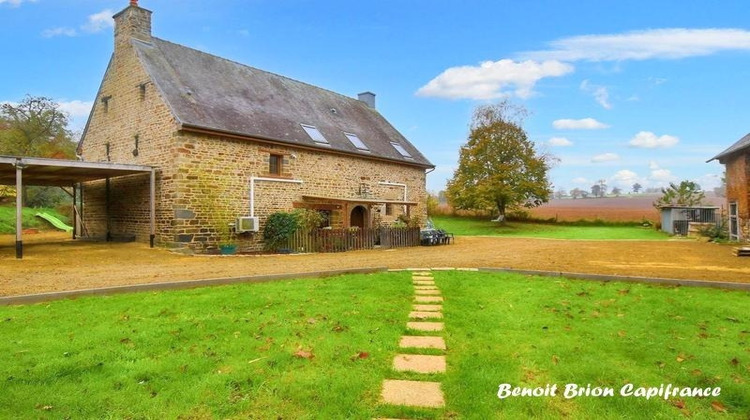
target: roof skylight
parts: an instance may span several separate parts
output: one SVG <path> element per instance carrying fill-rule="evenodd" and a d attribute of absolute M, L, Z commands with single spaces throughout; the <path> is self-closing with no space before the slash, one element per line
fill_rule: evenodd
<path fill-rule="evenodd" d="M 369 148 L 367 146 L 356 134 L 343 132 L 345 135 L 354 146 L 358 149 L 364 151 L 369 151 Z"/>
<path fill-rule="evenodd" d="M 305 131 L 314 142 L 324 144 L 329 144 L 329 142 L 315 126 L 304 124 L 300 124 Z"/>
<path fill-rule="evenodd" d="M 399 143 L 393 142 L 391 142 L 391 145 L 405 158 L 409 159 L 413 159 L 412 155 Z"/>

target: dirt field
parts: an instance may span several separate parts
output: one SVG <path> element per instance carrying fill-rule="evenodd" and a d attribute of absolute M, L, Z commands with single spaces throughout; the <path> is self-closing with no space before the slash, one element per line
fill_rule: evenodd
<path fill-rule="evenodd" d="M 554 199 L 540 207 L 529 210 L 532 216 L 540 218 L 556 218 L 560 221 L 575 221 L 583 219 L 593 220 L 598 218 L 609 221 L 640 221 L 644 219 L 654 222 L 659 220 L 659 215 L 653 204 L 659 197 L 659 195 L 647 195 L 629 196 L 625 195 L 620 197 L 565 199 Z M 717 197 L 712 194 L 708 194 L 706 200 L 709 205 L 726 206 L 725 198 Z"/>
<path fill-rule="evenodd" d="M 273 274 L 370 267 L 406 268 L 415 267 L 495 267 L 573 272 L 741 282 L 750 282 L 750 259 L 732 257 L 732 247 L 688 240 L 656 242 L 622 241 L 572 241 L 514 238 L 458 237 L 454 245 L 393 250 L 375 250 L 333 254 L 222 257 L 218 256 L 188 256 L 175 254 L 163 249 L 149 249 L 147 245 L 139 243 L 116 244 L 83 242 L 67 239 L 67 235 L 58 233 L 44 233 L 25 237 L 24 260 L 15 260 L 13 235 L 0 235 L 0 296 L 134 284 L 267 274 Z"/>

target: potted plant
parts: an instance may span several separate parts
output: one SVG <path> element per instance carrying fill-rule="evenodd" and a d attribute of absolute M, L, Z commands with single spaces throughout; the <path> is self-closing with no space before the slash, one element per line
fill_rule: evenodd
<path fill-rule="evenodd" d="M 219 223 L 219 233 L 220 237 L 219 248 L 221 255 L 234 255 L 237 250 L 235 224 L 227 222 L 225 223 Z"/>

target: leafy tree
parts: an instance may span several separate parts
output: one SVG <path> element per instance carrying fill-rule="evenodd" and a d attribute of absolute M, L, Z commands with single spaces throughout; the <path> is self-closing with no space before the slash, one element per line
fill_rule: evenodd
<path fill-rule="evenodd" d="M 555 192 L 554 197 L 557 199 L 562 199 L 567 196 L 566 190 L 560 189 Z"/>
<path fill-rule="evenodd" d="M 632 186 L 632 191 L 637 194 L 639 193 L 639 191 L 643 188 L 642 185 L 636 182 Z"/>
<path fill-rule="evenodd" d="M 523 119 L 527 114 L 525 109 L 505 101 L 498 104 L 480 106 L 475 109 L 472 120 L 467 144 L 461 147 L 458 167 L 447 184 L 447 195 L 454 208 L 486 211 L 497 210 L 499 214 L 499 220 L 503 220 L 507 209 L 522 206 L 529 208 L 538 206 L 548 201 L 551 194 L 551 186 L 547 177 L 553 158 L 544 154 L 538 154 L 521 125 Z"/>
<path fill-rule="evenodd" d="M 76 145 L 72 140 L 72 135 L 68 128 L 68 119 L 66 114 L 59 109 L 59 105 L 48 98 L 27 96 L 23 101 L 17 104 L 5 103 L 0 106 L 0 154 L 10 155 L 55 158 L 74 158 Z"/>
<path fill-rule="evenodd" d="M 612 192 L 612 194 L 618 197 L 622 194 L 622 190 L 618 187 L 614 187 L 611 192 Z"/>
<path fill-rule="evenodd" d="M 583 197 L 583 192 L 582 190 L 578 188 L 575 188 L 570 191 L 570 195 L 573 199 L 577 199 L 578 198 Z"/>
<path fill-rule="evenodd" d="M 0 106 L 0 155 L 28 156 L 49 158 L 68 159 L 74 158 L 76 145 L 72 140 L 72 135 L 68 128 L 68 119 L 66 114 L 59 109 L 59 105 L 49 98 L 28 96 L 19 104 L 5 103 Z M 23 200 L 26 205 L 32 207 L 53 206 L 70 198 L 55 187 L 24 187 Z M 9 196 L 9 191 L 0 191 L 0 196 Z"/>
<path fill-rule="evenodd" d="M 692 206 L 701 205 L 705 199 L 705 195 L 698 184 L 692 181 L 683 180 L 679 185 L 671 182 L 669 188 L 662 188 L 661 192 L 664 195 L 654 202 L 654 206 L 658 208 L 666 206 Z"/>
<path fill-rule="evenodd" d="M 599 197 L 601 193 L 601 188 L 598 183 L 591 186 L 591 194 L 595 197 Z"/>

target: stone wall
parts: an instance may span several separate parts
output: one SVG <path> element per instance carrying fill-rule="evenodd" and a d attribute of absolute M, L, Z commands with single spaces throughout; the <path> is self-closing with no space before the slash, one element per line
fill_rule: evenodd
<path fill-rule="evenodd" d="M 157 241 L 171 233 L 172 200 L 175 196 L 175 185 L 173 181 L 175 172 L 174 158 L 175 154 L 174 146 L 177 123 L 138 59 L 126 32 L 119 29 L 115 40 L 115 51 L 107 69 L 94 105 L 92 114 L 78 151 L 86 161 L 113 162 L 154 166 L 158 168 L 156 196 L 157 206 Z M 135 234 L 138 241 L 147 241 L 149 237 L 148 175 L 124 179 L 111 179 L 110 184 L 110 200 L 109 224 L 114 234 Z M 91 236 L 102 236 L 106 234 L 107 224 L 104 181 L 84 184 L 84 205 L 83 214 L 87 231 Z"/>
<path fill-rule="evenodd" d="M 420 202 L 410 213 L 424 221 L 426 217 L 425 171 L 421 168 L 357 157 L 291 147 L 275 146 L 258 142 L 186 133 L 178 138 L 175 211 L 172 242 L 199 250 L 218 245 L 221 226 L 232 222 L 238 217 L 253 214 L 259 217 L 261 232 L 241 235 L 238 239 L 242 250 L 258 250 L 262 248 L 262 231 L 266 218 L 273 213 L 302 207 L 332 211 L 332 226 L 337 227 L 349 226 L 348 212 L 359 203 L 368 209 L 370 221 L 380 212 L 383 223 L 392 223 L 403 211 L 402 205 L 396 205 L 392 215 L 386 216 L 382 205 L 375 205 L 366 200 L 403 200 L 404 187 L 381 185 L 382 181 L 407 184 L 407 201 Z M 283 156 L 283 168 L 280 176 L 269 173 L 269 158 L 271 154 Z M 254 181 L 254 210 L 250 209 L 250 183 L 252 177 L 264 179 Z M 320 199 L 305 199 L 304 196 L 328 197 L 353 200 L 349 203 Z"/>
<path fill-rule="evenodd" d="M 741 231 L 741 236 L 744 241 L 750 239 L 750 208 L 749 204 L 750 186 L 750 154 L 740 154 L 730 157 L 726 162 L 726 172 L 727 192 L 726 190 L 727 203 L 737 202 L 738 206 L 739 223 Z"/>

